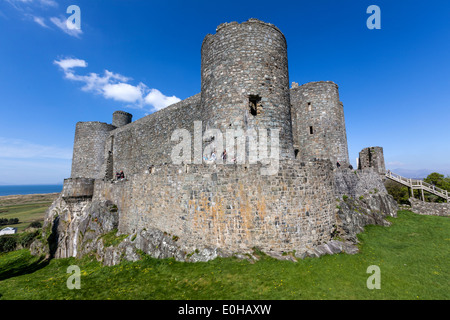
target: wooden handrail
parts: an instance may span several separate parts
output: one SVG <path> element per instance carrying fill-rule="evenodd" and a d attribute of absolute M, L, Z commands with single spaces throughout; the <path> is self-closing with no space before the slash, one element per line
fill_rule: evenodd
<path fill-rule="evenodd" d="M 450 199 L 448 193 L 448 191 L 437 187 L 421 180 L 414 180 L 410 178 L 409 179 L 401 176 L 390 171 L 386 171 L 386 177 L 392 180 L 400 183 L 412 189 L 418 189 L 426 191 L 436 195 L 443 198 L 447 200 L 447 203 Z"/>

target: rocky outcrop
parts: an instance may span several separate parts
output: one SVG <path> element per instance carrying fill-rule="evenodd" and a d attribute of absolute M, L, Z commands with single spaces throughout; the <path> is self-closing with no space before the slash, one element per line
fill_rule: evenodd
<path fill-rule="evenodd" d="M 384 218 L 389 217 L 396 217 L 398 209 L 398 206 L 393 197 L 387 194 L 377 193 L 375 194 L 367 194 L 356 199 L 355 198 L 345 197 L 337 206 L 337 210 L 336 217 L 337 221 L 336 236 L 351 242 L 354 243 L 358 243 L 357 234 L 364 231 L 364 227 L 367 225 L 376 225 L 389 226 L 391 223 Z"/>
<path fill-rule="evenodd" d="M 39 255 L 43 254 L 50 258 L 63 258 L 74 257 L 81 258 L 88 255 L 93 255 L 97 260 L 101 261 L 106 265 L 115 265 L 124 260 L 137 261 L 145 254 L 155 258 L 174 258 L 179 261 L 187 261 L 192 262 L 212 260 L 219 256 L 232 256 L 216 248 L 199 248 L 191 251 L 184 245 L 181 239 L 155 228 L 140 229 L 133 235 L 121 234 L 118 231 L 119 217 L 120 213 L 116 205 L 109 201 L 94 201 L 83 198 L 72 199 L 59 197 L 47 211 L 41 239 L 34 241 L 31 247 L 32 254 Z"/>
<path fill-rule="evenodd" d="M 336 222 L 337 222 L 335 235 L 351 243 L 357 244 L 357 234 L 363 231 L 366 225 L 376 225 L 389 226 L 390 222 L 384 218 L 389 217 L 396 217 L 398 209 L 398 205 L 392 196 L 388 194 L 383 181 L 383 177 L 372 168 L 368 168 L 354 171 L 346 168 L 336 170 L 335 177 L 335 194 L 337 198 Z"/>
<path fill-rule="evenodd" d="M 43 228 L 42 239 L 32 245 L 32 253 L 46 253 L 49 257 L 54 258 L 81 257 L 97 249 L 102 236 L 117 229 L 119 218 L 117 208 L 112 203 L 108 202 L 101 203 L 97 202 L 92 202 L 89 198 L 65 199 L 60 195 L 47 211 Z"/>
<path fill-rule="evenodd" d="M 116 246 L 103 247 L 99 252 L 104 252 L 101 259 L 105 265 L 114 265 L 119 263 L 123 260 L 132 261 L 137 261 L 145 254 L 157 259 L 172 258 L 178 261 L 194 262 L 203 261 L 208 261 L 216 258 L 219 256 L 231 256 L 217 249 L 209 248 L 196 249 L 192 252 L 188 252 L 186 247 L 182 244 L 180 240 L 173 236 L 154 228 L 149 229 L 143 229 L 133 235 L 131 235 L 126 238 Z"/>

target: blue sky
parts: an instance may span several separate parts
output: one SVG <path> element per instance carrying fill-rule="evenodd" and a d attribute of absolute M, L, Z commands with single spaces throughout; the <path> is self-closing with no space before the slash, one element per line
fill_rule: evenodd
<path fill-rule="evenodd" d="M 450 1 L 366 1 L 362 0 L 274 1 L 169 1 L 103 0 L 74 1 L 36 0 L 0 0 L 0 165 L 1 169 L 0 184 L 45 184 L 59 183 L 70 175 L 70 171 L 75 125 L 77 121 L 94 121 L 111 122 L 114 110 L 124 110 L 133 114 L 135 120 L 177 101 L 200 92 L 200 48 L 204 35 L 215 32 L 216 26 L 224 22 L 243 21 L 254 18 L 275 24 L 287 36 L 290 80 L 301 84 L 312 81 L 329 80 L 338 83 L 345 112 L 350 158 L 354 165 L 360 149 L 370 146 L 383 146 L 387 168 L 416 171 L 425 169 L 450 174 Z M 81 30 L 68 30 L 64 21 L 71 15 L 66 13 L 68 5 L 78 5 L 81 10 Z M 381 10 L 381 30 L 369 30 L 366 25 L 368 5 L 377 4 Z"/>

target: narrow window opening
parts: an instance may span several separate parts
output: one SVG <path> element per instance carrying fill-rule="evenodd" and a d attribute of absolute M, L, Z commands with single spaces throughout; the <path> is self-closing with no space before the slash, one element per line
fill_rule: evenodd
<path fill-rule="evenodd" d="M 311 102 L 308 102 L 308 110 L 311 111 L 312 111 L 312 109 Z"/>
<path fill-rule="evenodd" d="M 262 98 L 256 95 L 250 95 L 249 98 L 249 110 L 251 115 L 253 116 L 257 116 L 260 112 L 261 104 L 260 106 L 261 99 Z"/>
<path fill-rule="evenodd" d="M 295 160 L 296 159 L 297 159 L 299 153 L 299 149 L 294 149 Z"/>
<path fill-rule="evenodd" d="M 114 144 L 114 137 L 112 134 L 110 142 L 110 147 L 108 151 L 108 155 L 106 163 L 106 167 L 105 178 L 109 180 L 113 180 L 114 178 L 113 169 L 114 171 L 114 156 L 113 152 Z"/>
<path fill-rule="evenodd" d="M 314 133 L 313 126 L 310 126 L 309 128 L 310 134 L 313 134 Z"/>

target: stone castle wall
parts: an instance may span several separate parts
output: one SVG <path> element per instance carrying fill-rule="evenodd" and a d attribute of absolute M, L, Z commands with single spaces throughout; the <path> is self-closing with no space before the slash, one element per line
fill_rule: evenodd
<path fill-rule="evenodd" d="M 411 211 L 423 215 L 446 216 L 450 216 L 450 204 L 448 203 L 437 203 L 425 202 L 414 198 L 410 198 L 409 201 L 411 205 Z"/>
<path fill-rule="evenodd" d="M 195 121 L 202 121 L 202 135 L 208 128 L 221 130 L 227 152 L 233 151 L 226 144 L 229 129 L 242 130 L 243 134 L 234 130 L 234 138 L 246 137 L 246 157 L 251 150 L 250 139 L 260 140 L 260 133 L 267 134 L 267 151 L 271 150 L 272 136 L 279 130 L 280 157 L 284 159 L 294 159 L 296 148 L 300 160 L 329 159 L 334 163 L 339 160 L 344 167 L 349 162 L 345 124 L 342 104 L 339 100 L 338 85 L 329 81 L 308 83 L 289 90 L 289 81 L 286 38 L 274 25 L 251 19 L 240 24 L 236 22 L 221 24 L 214 35 L 207 35 L 202 43 L 201 84 L 201 93 L 131 123 L 132 114 L 117 110 L 113 115 L 113 126 L 97 122 L 83 122 L 77 124 L 71 177 L 100 178 L 113 179 L 115 172 L 123 170 L 126 175 L 142 172 L 150 166 L 173 162 L 171 154 L 176 142 L 170 140 L 175 129 L 185 129 L 193 136 Z M 195 144 L 191 143 L 191 160 L 194 153 Z M 214 141 L 212 136 L 210 141 L 204 140 L 203 144 Z M 270 129 L 263 132 L 259 129 Z M 222 150 L 215 149 L 220 154 Z"/>
<path fill-rule="evenodd" d="M 186 246 L 193 249 L 201 246 L 221 248 L 226 251 L 235 252 L 258 247 L 266 251 L 302 251 L 330 240 L 335 218 L 333 211 L 336 205 L 333 190 L 333 176 L 330 161 L 300 162 L 290 160 L 281 162 L 277 175 L 267 176 L 260 176 L 260 165 L 195 165 L 181 166 L 169 165 L 156 167 L 153 173 L 132 175 L 128 181 L 114 183 L 96 180 L 93 202 L 109 200 L 117 204 L 120 213 L 119 232 L 131 235 L 143 228 L 155 228 L 180 238 Z"/>
<path fill-rule="evenodd" d="M 142 173 L 152 165 L 160 165 L 164 163 L 168 164 L 172 163 L 171 154 L 173 147 L 177 142 L 170 141 L 173 133 L 176 129 L 187 129 L 193 136 L 194 130 L 194 121 L 202 121 L 204 116 L 200 107 L 200 93 L 136 121 L 129 125 L 114 130 L 107 139 L 108 141 L 104 150 L 105 158 L 110 157 L 110 174 L 123 170 L 127 176 L 138 173 Z M 108 171 L 105 164 L 104 170 Z"/>
<path fill-rule="evenodd" d="M 294 86 L 291 90 L 291 107 L 294 142 L 295 147 L 298 151 L 298 158 L 303 159 L 319 158 L 320 159 L 329 159 L 335 164 L 337 160 L 344 166 L 349 164 L 349 159 L 343 106 L 339 99 L 338 87 L 334 82 L 328 81 L 321 81 L 308 83 L 301 86 Z"/>

